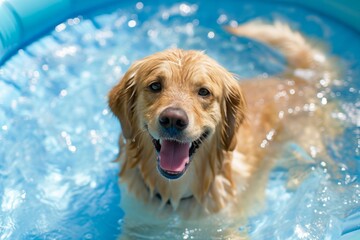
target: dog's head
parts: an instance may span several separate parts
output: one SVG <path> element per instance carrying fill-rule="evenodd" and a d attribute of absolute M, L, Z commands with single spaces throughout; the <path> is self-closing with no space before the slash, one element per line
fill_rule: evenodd
<path fill-rule="evenodd" d="M 154 148 L 158 154 L 158 169 L 163 176 L 169 179 L 177 179 L 183 175 L 197 149 L 202 147 L 202 144 L 212 138 L 218 139 L 216 148 L 227 151 L 233 150 L 236 145 L 236 132 L 244 118 L 245 102 L 237 82 L 229 72 L 209 57 L 201 52 L 173 49 L 151 55 L 133 64 L 123 78 L 111 91 L 109 95 L 109 106 L 121 123 L 123 134 L 126 139 L 132 139 L 140 133 L 149 134 L 153 141 Z"/>

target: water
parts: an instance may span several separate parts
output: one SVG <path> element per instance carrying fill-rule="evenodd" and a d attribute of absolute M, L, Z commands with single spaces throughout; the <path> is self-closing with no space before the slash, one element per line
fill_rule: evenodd
<path fill-rule="evenodd" d="M 289 143 L 288 149 L 301 155 L 307 161 L 293 161 L 291 166 L 275 168 L 271 175 L 267 190 L 267 208 L 260 214 L 250 219 L 249 223 L 240 231 L 248 231 L 252 239 L 340 239 L 349 239 L 360 235 L 360 160 L 359 101 L 360 81 L 360 47 L 358 34 L 333 20 L 297 7 L 257 2 L 243 2 L 222 1 L 218 3 L 208 3 L 160 1 L 157 6 L 144 2 L 125 4 L 70 19 L 56 27 L 52 32 L 20 51 L 0 68 L 0 239 L 112 239 L 121 234 L 122 219 L 126 210 L 119 207 L 121 195 L 117 185 L 118 164 L 112 162 L 118 152 L 117 139 L 121 128 L 107 107 L 107 93 L 134 60 L 169 47 L 201 49 L 242 78 L 267 74 L 274 74 L 284 69 L 284 60 L 278 53 L 256 42 L 231 36 L 222 30 L 224 24 L 237 24 L 257 17 L 268 20 L 281 19 L 310 36 L 323 40 L 332 54 L 337 55 L 342 71 L 342 76 L 331 89 L 326 90 L 327 98 L 338 99 L 340 107 L 331 116 L 340 120 L 345 127 L 344 135 L 327 143 L 328 153 L 332 156 L 334 164 L 307 155 L 294 143 Z M 193 229 L 184 229 L 183 237 L 191 240 Z"/>

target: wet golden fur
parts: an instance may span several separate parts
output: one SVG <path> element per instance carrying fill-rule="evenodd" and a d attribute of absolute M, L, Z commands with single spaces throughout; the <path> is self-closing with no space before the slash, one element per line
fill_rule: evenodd
<path fill-rule="evenodd" d="M 120 140 L 120 152 L 119 159 L 121 166 L 120 179 L 130 193 L 156 209 L 170 208 L 181 215 L 188 217 L 199 216 L 225 211 L 233 216 L 247 215 L 261 203 L 268 173 L 279 146 L 289 139 L 297 141 L 307 150 L 315 146 L 318 153 L 323 148 L 317 118 L 323 113 L 309 109 L 319 105 L 316 95 L 317 89 L 334 77 L 334 72 L 324 53 L 314 48 L 298 33 L 281 23 L 267 24 L 256 22 L 252 22 L 235 28 L 226 29 L 231 33 L 257 39 L 277 48 L 286 56 L 290 68 L 281 75 L 272 78 L 237 82 L 232 74 L 202 52 L 172 49 L 157 53 L 134 63 L 121 80 L 109 93 L 109 105 L 114 114 L 119 118 L 124 133 Z M 181 107 L 188 114 L 190 123 L 185 132 L 190 140 L 196 140 L 206 128 L 210 131 L 210 135 L 194 155 L 186 174 L 178 180 L 170 181 L 159 174 L 156 165 L 156 155 L 149 132 L 154 136 L 157 132 L 157 120 L 162 110 L 170 106 Z M 164 85 L 161 93 L 154 93 L 148 90 L 148 86 L 155 81 L 159 81 Z M 198 96 L 198 89 L 205 86 L 212 94 L 207 97 Z M 306 70 L 310 75 L 300 74 Z M 319 79 L 326 81 L 320 85 Z"/>

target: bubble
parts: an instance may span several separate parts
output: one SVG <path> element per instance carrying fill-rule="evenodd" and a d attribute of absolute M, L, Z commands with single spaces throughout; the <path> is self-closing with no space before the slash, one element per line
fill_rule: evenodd
<path fill-rule="evenodd" d="M 231 20 L 229 24 L 231 27 L 237 27 L 238 26 L 238 22 L 234 20 Z"/>
<path fill-rule="evenodd" d="M 57 32 L 61 32 L 65 30 L 66 28 L 66 24 L 62 23 L 60 24 L 55 27 L 55 31 Z"/>
<path fill-rule="evenodd" d="M 327 98 L 322 98 L 321 100 L 321 104 L 324 105 L 326 105 L 328 101 L 327 102 Z"/>
<path fill-rule="evenodd" d="M 64 89 L 60 91 L 60 96 L 63 97 L 67 96 L 68 93 L 67 90 Z"/>
<path fill-rule="evenodd" d="M 192 10 L 190 6 L 186 4 L 180 4 L 179 8 L 180 10 L 181 15 L 185 16 L 191 13 Z"/>
<path fill-rule="evenodd" d="M 227 15 L 223 14 L 222 14 L 218 17 L 217 22 L 219 24 L 224 24 L 228 19 Z"/>
<path fill-rule="evenodd" d="M 136 7 L 138 10 L 142 10 L 144 8 L 144 4 L 142 2 L 138 2 L 136 3 Z"/>
<path fill-rule="evenodd" d="M 72 145 L 71 144 L 68 148 L 70 152 L 76 152 L 77 150 L 78 149 L 74 146 Z"/>
<path fill-rule="evenodd" d="M 134 28 L 137 24 L 138 23 L 134 20 L 130 20 L 128 23 L 128 25 L 130 28 Z"/>
<path fill-rule="evenodd" d="M 209 31 L 211 32 L 208 32 L 207 36 L 209 39 L 213 39 L 215 37 L 215 33 L 213 31 Z"/>

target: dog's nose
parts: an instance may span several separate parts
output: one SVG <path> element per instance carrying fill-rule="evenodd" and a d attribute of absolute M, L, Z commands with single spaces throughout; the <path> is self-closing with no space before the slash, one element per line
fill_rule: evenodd
<path fill-rule="evenodd" d="M 179 108 L 175 108 L 170 107 L 166 109 L 160 114 L 159 118 L 159 122 L 161 126 L 167 129 L 170 129 L 183 130 L 188 126 L 189 122 L 188 117 L 186 113 L 183 109 Z"/>

